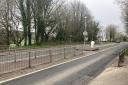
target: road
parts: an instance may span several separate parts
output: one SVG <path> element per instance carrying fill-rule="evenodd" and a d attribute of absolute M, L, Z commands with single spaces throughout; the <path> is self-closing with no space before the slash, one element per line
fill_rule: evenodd
<path fill-rule="evenodd" d="M 70 62 L 53 67 L 40 71 L 35 73 L 18 78 L 10 81 L 4 82 L 2 83 L 1 81 L 0 85 L 73 85 L 73 81 L 74 82 L 80 78 L 84 77 L 85 76 L 91 77 L 96 75 L 98 72 L 103 70 L 106 64 L 110 62 L 110 61 L 116 57 L 117 57 L 117 55 L 121 50 L 122 49 L 127 48 L 128 46 L 128 44 L 126 43 L 120 43 L 120 45 L 106 49 L 106 50 L 93 54 L 89 56 L 84 57 Z"/>

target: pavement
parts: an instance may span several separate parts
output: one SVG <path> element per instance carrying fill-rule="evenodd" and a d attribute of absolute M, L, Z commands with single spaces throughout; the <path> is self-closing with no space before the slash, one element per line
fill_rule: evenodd
<path fill-rule="evenodd" d="M 104 67 L 112 60 L 116 57 L 118 56 L 116 56 L 120 51 L 122 49 L 127 48 L 128 43 L 120 43 L 120 45 L 106 49 L 100 52 L 86 56 L 86 57 L 84 56 L 80 58 L 73 60 L 72 61 L 57 65 L 47 69 L 42 70 L 19 77 L 5 81 L 1 81 L 0 84 L 1 85 L 74 85 L 74 82 L 77 80 L 86 76 L 87 79 L 92 79 L 90 78 L 94 76 L 98 73 L 103 70 L 104 70 Z M 87 85 L 87 84 L 88 83 L 84 84 Z"/>
<path fill-rule="evenodd" d="M 117 62 L 115 65 L 108 68 L 104 71 L 97 77 L 88 84 L 89 85 L 128 85 L 128 57 L 124 59 L 126 60 L 125 61 L 122 65 L 122 67 L 114 67 L 117 66 Z"/>
<path fill-rule="evenodd" d="M 88 85 L 128 85 L 128 67 L 126 68 L 120 68 L 114 67 L 112 68 L 108 68 L 101 74 Z"/>

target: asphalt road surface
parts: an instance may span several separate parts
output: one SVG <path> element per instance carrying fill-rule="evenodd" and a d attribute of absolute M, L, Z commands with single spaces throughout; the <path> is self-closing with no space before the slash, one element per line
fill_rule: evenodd
<path fill-rule="evenodd" d="M 1 85 L 72 85 L 74 81 L 79 80 L 77 79 L 84 77 L 82 76 L 87 76 L 91 77 L 96 75 L 99 71 L 103 70 L 106 65 L 113 59 L 118 56 L 116 55 L 123 49 L 128 47 L 128 44 L 126 43 L 120 43 L 120 45 L 107 49 L 101 52 L 99 52 L 95 54 L 78 59 L 61 65 L 57 66 L 41 71 L 19 78 L 3 83 L 0 84 Z"/>

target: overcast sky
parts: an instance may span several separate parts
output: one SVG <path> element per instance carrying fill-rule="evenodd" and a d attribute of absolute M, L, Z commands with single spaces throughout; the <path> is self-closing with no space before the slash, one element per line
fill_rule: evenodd
<path fill-rule="evenodd" d="M 120 26 L 120 28 L 123 28 L 123 26 L 121 16 L 121 11 L 117 3 L 116 4 L 116 0 L 80 0 L 84 2 L 91 12 L 91 13 L 95 18 L 97 20 L 101 23 L 101 25 L 105 27 L 110 24 L 114 24 Z M 120 29 L 122 30 L 124 29 Z"/>

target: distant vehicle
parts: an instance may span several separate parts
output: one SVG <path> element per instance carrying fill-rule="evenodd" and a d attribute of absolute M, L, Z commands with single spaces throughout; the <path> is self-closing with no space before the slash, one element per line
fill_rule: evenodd
<path fill-rule="evenodd" d="M 115 43 L 120 43 L 120 41 L 115 41 Z"/>

